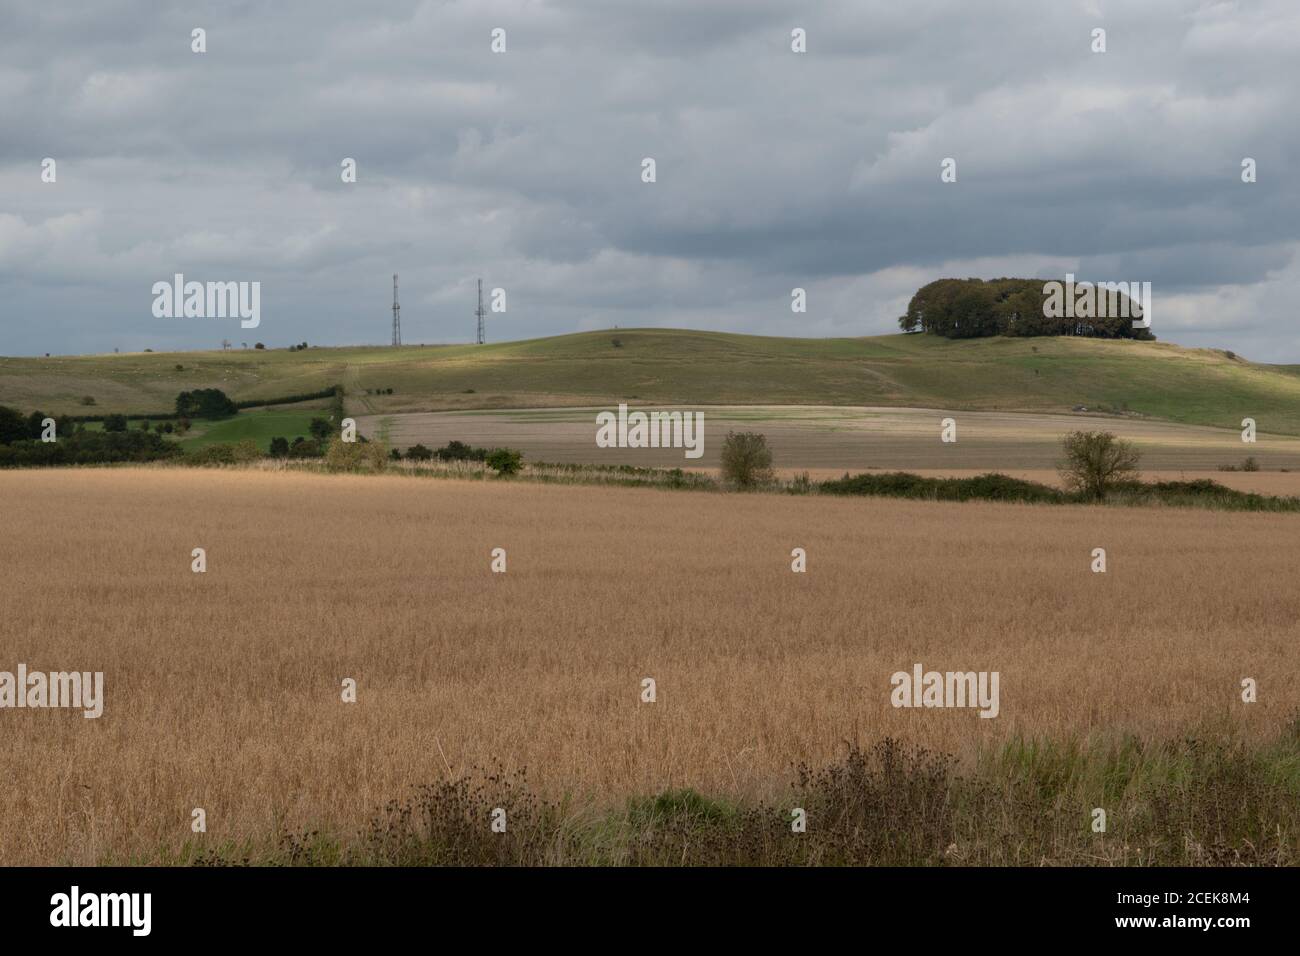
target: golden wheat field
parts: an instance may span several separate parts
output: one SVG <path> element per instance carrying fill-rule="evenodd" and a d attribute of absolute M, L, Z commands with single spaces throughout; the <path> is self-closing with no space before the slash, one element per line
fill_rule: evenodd
<path fill-rule="evenodd" d="M 1187 510 L 905 502 L 256 471 L 132 468 L 1 473 L 0 669 L 104 671 L 106 704 L 99 720 L 64 710 L 0 710 L 0 865 L 137 859 L 189 839 L 192 808 L 206 809 L 209 840 L 263 833 L 275 825 L 357 824 L 407 787 L 498 760 L 547 793 L 605 802 L 680 785 L 739 795 L 771 793 L 795 762 L 833 760 L 846 742 L 893 734 L 970 758 L 980 746 L 1016 735 L 1172 734 L 1214 727 L 1255 739 L 1276 732 L 1295 711 L 1300 680 L 1300 516 Z M 890 675 L 920 662 L 926 669 L 1000 671 L 1000 716 L 981 720 L 973 710 L 907 710 L 890 707 Z M 1241 703 L 1241 678 L 1258 680 L 1259 703 Z M 807 549 L 807 573 L 791 573 L 791 549 Z M 1089 571 L 1095 547 L 1107 549 L 1108 573 Z M 193 548 L 207 549 L 207 573 L 191 572 Z M 506 549 L 507 572 L 491 572 L 491 549 Z M 357 680 L 357 702 L 340 699 L 343 679 Z M 657 682 L 656 702 L 640 702 L 645 677 Z"/>

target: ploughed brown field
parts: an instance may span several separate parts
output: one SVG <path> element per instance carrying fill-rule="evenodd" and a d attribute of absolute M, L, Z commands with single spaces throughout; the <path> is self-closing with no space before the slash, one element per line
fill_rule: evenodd
<path fill-rule="evenodd" d="M 1300 516 L 1164 509 L 957 504 L 250 471 L 144 468 L 0 473 L 4 533 L 0 535 L 0 669 L 104 671 L 106 700 L 99 720 L 62 710 L 0 709 L 0 865 L 142 859 L 189 840 L 192 808 L 206 809 L 209 841 L 261 834 L 280 826 L 357 825 L 409 787 L 496 761 L 524 768 L 539 791 L 606 803 L 682 785 L 735 796 L 768 796 L 788 781 L 791 764 L 833 762 L 848 742 L 893 735 L 972 759 L 980 747 L 1022 735 L 1078 738 L 1229 731 L 1248 740 L 1276 735 L 1295 711 L 1300 675 Z M 889 676 L 919 662 L 928 670 L 1000 671 L 1000 716 L 982 720 L 974 710 L 892 709 Z M 1241 703 L 1241 678 L 1258 680 L 1259 703 Z M 1107 549 L 1108 573 L 1090 573 L 1091 550 Z M 791 573 L 792 548 L 807 549 L 808 573 Z M 492 548 L 507 549 L 507 573 L 491 573 Z M 208 572 L 191 572 L 193 548 L 207 549 Z M 657 702 L 639 702 L 644 677 L 657 681 Z M 343 679 L 357 680 L 358 703 L 341 701 Z"/>

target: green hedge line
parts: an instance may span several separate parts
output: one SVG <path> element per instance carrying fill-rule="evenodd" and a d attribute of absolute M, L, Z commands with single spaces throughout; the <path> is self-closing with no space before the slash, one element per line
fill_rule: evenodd
<path fill-rule="evenodd" d="M 342 393 L 342 385 L 335 385 L 321 391 L 264 399 L 250 400 L 234 403 L 239 410 L 275 405 L 290 404 L 332 398 Z M 110 414 L 122 414 L 129 420 L 147 420 L 152 421 L 173 420 L 179 417 L 175 411 L 163 413 L 117 413 L 109 412 L 98 414 L 61 416 L 78 423 L 89 422 L 101 422 Z"/>

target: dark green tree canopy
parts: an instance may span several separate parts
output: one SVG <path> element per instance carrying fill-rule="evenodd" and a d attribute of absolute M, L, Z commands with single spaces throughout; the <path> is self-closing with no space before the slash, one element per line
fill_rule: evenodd
<path fill-rule="evenodd" d="M 1142 317 L 1137 303 L 1122 290 L 1098 289 L 1094 301 L 1105 306 L 1086 310 L 1074 308 L 1088 286 L 1081 283 L 1076 286 L 1068 315 L 1063 307 L 1067 290 L 1055 298 L 1043 288 L 1050 282 L 1062 280 L 1002 278 L 987 281 L 971 277 L 967 279 L 940 279 L 923 286 L 911 299 L 906 314 L 899 319 L 899 327 L 906 332 L 922 331 L 952 338 L 969 338 L 999 335 L 1013 336 L 1078 335 L 1107 338 L 1155 339 L 1149 329 L 1133 327 L 1134 319 Z M 1104 317 L 1091 313 L 1105 311 Z"/>
<path fill-rule="evenodd" d="M 182 392 L 176 398 L 176 413 L 177 417 L 211 419 L 231 416 L 238 412 L 238 406 L 220 389 L 211 388 Z"/>

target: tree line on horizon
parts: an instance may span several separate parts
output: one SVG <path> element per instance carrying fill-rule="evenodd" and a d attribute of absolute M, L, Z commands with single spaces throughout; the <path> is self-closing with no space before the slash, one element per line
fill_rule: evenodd
<path fill-rule="evenodd" d="M 971 338 L 995 336 L 1058 336 L 1067 335 L 1154 340 L 1155 336 L 1146 328 L 1133 328 L 1133 316 L 1140 314 L 1136 303 L 1121 292 L 1114 293 L 1115 304 L 1124 308 L 1109 308 L 1109 316 L 1080 318 L 1050 315 L 1046 305 L 1050 295 L 1044 291 L 1045 283 L 1052 280 L 1012 278 L 987 279 L 939 279 L 920 288 L 910 300 L 907 311 L 897 322 L 903 332 L 924 332 L 951 338 Z"/>

